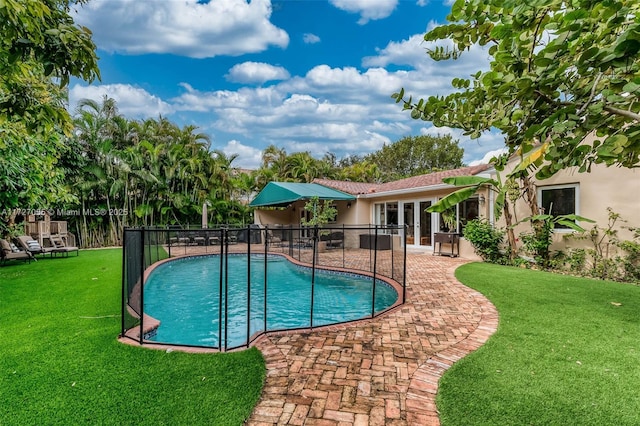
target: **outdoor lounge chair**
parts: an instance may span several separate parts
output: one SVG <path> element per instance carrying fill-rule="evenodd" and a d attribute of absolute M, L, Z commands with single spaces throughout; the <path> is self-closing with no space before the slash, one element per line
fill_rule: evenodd
<path fill-rule="evenodd" d="M 4 264 L 10 260 L 22 260 L 26 261 L 30 263 L 31 258 L 35 260 L 32 255 L 32 254 L 26 251 L 21 251 L 14 249 L 10 243 L 6 240 L 0 238 L 0 264 Z"/>
<path fill-rule="evenodd" d="M 42 247 L 39 242 L 33 239 L 32 237 L 24 235 L 25 236 L 18 236 L 15 240 L 18 245 L 25 251 L 29 252 L 33 255 L 42 254 L 46 255 L 47 253 L 51 253 L 54 247 Z"/>
<path fill-rule="evenodd" d="M 51 253 L 52 257 L 57 255 L 59 253 L 66 257 L 71 252 L 75 251 L 77 255 L 79 255 L 79 251 L 78 247 L 72 246 L 67 246 L 62 238 L 54 236 L 52 236 L 49 238 L 53 246 Z"/>
<path fill-rule="evenodd" d="M 216 246 L 221 244 L 221 242 L 220 231 L 214 231 L 208 238 L 209 245 Z"/>

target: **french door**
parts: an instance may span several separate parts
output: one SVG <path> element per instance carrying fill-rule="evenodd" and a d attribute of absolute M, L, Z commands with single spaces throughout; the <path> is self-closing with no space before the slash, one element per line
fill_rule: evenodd
<path fill-rule="evenodd" d="M 432 214 L 425 211 L 432 203 L 432 201 L 422 200 L 417 201 L 405 201 L 403 204 L 403 215 L 404 223 L 407 227 L 407 235 L 405 243 L 409 246 L 420 247 L 432 247 Z"/>

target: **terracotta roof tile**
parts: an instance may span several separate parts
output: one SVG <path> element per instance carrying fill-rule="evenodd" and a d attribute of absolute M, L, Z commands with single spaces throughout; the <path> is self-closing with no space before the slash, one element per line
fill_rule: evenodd
<path fill-rule="evenodd" d="M 320 179 L 316 179 L 312 182 L 355 195 L 377 193 L 433 186 L 442 184 L 442 178 L 460 176 L 470 176 L 478 174 L 489 169 L 490 165 L 486 164 L 471 166 L 416 176 L 381 184 Z"/>
<path fill-rule="evenodd" d="M 320 179 L 314 179 L 313 182 L 318 184 L 342 191 L 350 194 L 355 195 L 365 194 L 371 192 L 381 185 L 380 184 L 345 181 L 334 180 Z"/>

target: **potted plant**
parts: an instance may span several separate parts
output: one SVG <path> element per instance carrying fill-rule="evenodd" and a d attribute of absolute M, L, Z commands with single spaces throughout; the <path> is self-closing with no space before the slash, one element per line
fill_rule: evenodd
<path fill-rule="evenodd" d="M 442 211 L 441 216 L 448 233 L 452 233 L 456 231 L 457 225 L 457 216 L 455 208 L 450 208 Z"/>

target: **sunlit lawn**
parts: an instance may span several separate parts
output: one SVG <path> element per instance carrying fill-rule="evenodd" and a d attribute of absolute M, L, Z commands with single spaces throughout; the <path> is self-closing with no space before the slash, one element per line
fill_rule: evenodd
<path fill-rule="evenodd" d="M 477 263 L 463 266 L 455 273 L 460 281 L 486 295 L 498 309 L 500 317 L 499 329 L 484 347 L 455 364 L 442 378 L 437 401 L 443 425 L 640 425 L 640 287 L 636 286 Z"/>
<path fill-rule="evenodd" d="M 117 341 L 120 325 L 120 310 L 121 250 L 82 251 L 78 257 L 45 259 L 29 264 L 14 262 L 0 269 L 0 329 L 2 333 L 0 351 L 0 425 L 62 424 L 151 425 L 167 424 L 240 425 L 250 414 L 260 394 L 265 372 L 264 360 L 257 349 L 227 354 L 190 354 L 143 349 L 122 344 Z"/>

